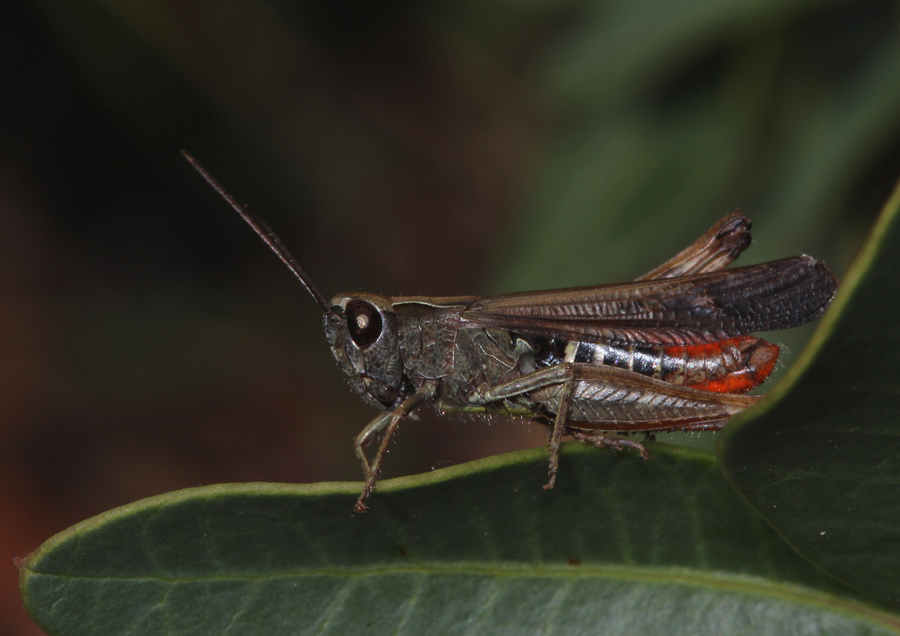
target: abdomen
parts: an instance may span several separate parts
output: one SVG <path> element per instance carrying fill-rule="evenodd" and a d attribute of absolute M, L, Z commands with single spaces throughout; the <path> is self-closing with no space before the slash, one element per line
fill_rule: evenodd
<path fill-rule="evenodd" d="M 753 336 L 744 336 L 698 345 L 662 347 L 638 345 L 621 346 L 572 341 L 554 341 L 537 362 L 539 368 L 566 361 L 570 362 L 613 366 L 671 383 L 709 391 L 728 393 L 742 393 L 757 387 L 766 379 L 773 369 L 779 353 L 778 346 Z"/>

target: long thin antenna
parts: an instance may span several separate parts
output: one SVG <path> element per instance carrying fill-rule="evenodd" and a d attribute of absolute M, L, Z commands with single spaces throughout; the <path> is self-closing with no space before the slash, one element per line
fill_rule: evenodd
<path fill-rule="evenodd" d="M 215 191 L 232 207 L 293 273 L 329 317 L 339 318 L 339 317 L 316 287 L 308 276 L 279 238 L 266 223 L 263 219 L 251 213 L 226 191 L 198 161 L 186 151 L 182 150 L 181 153 L 194 168 Z"/>

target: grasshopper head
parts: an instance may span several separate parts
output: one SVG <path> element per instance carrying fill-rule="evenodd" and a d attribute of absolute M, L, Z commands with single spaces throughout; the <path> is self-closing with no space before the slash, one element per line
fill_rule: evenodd
<path fill-rule="evenodd" d="M 403 370 L 398 343 L 397 317 L 388 298 L 372 294 L 338 295 L 332 301 L 332 311 L 324 316 L 324 327 L 327 341 L 338 364 L 347 377 L 355 391 L 369 403 L 381 409 L 390 409 L 403 395 Z"/>

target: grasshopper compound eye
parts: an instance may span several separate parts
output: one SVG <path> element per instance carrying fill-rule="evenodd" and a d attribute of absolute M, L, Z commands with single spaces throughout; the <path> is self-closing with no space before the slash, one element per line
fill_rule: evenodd
<path fill-rule="evenodd" d="M 378 309 L 370 303 L 362 300 L 351 300 L 346 304 L 345 311 L 347 324 L 350 335 L 354 343 L 361 348 L 367 347 L 376 341 L 382 332 L 383 322 Z"/>

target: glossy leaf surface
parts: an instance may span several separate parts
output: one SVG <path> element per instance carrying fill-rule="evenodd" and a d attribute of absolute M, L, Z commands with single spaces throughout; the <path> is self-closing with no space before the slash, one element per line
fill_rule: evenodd
<path fill-rule="evenodd" d="M 369 634 L 561 634 L 630 633 L 653 634 L 794 633 L 800 624 L 808 634 L 900 634 L 900 618 L 853 600 L 795 554 L 735 494 L 721 476 L 711 454 L 655 445 L 651 461 L 569 444 L 564 451 L 557 489 L 545 492 L 546 452 L 541 450 L 505 455 L 421 476 L 384 482 L 371 500 L 368 514 L 352 514 L 357 484 L 282 485 L 256 484 L 213 486 L 181 491 L 125 506 L 85 522 L 51 539 L 22 564 L 22 589 L 27 608 L 36 621 L 51 634 Z"/>

